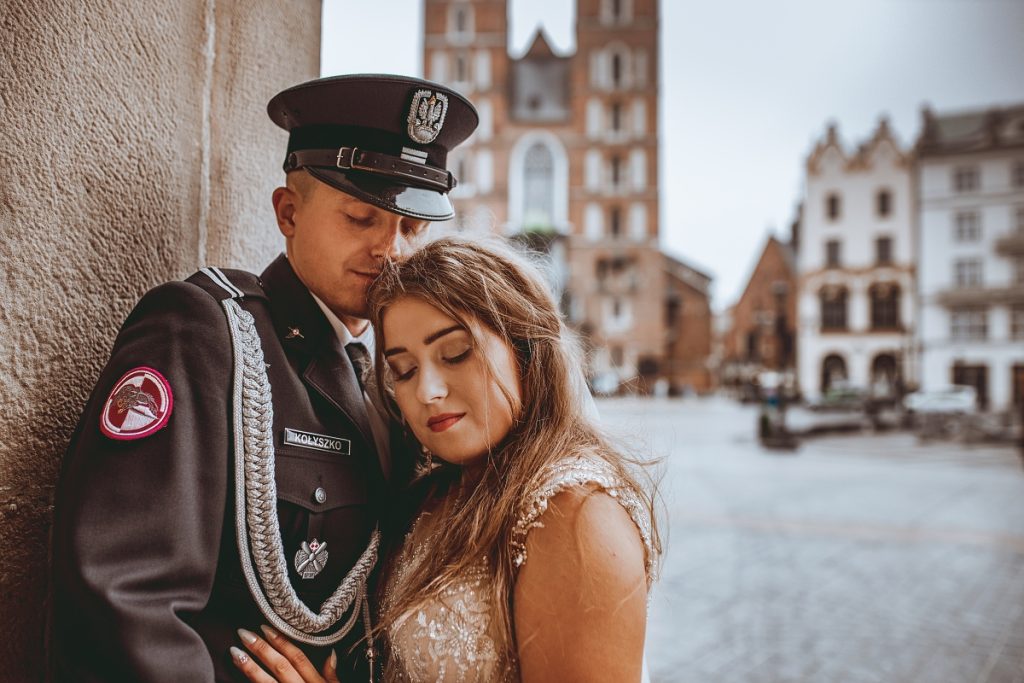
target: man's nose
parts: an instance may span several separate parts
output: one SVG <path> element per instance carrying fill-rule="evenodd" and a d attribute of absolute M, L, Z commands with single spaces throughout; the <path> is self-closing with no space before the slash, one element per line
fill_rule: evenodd
<path fill-rule="evenodd" d="M 383 260 L 393 260 L 398 259 L 403 255 L 406 244 L 401 228 L 402 217 L 390 214 L 373 248 L 372 254 L 375 258 Z"/>

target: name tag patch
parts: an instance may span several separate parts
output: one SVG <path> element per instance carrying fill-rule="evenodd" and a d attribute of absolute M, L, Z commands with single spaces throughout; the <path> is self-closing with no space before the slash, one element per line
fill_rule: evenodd
<path fill-rule="evenodd" d="M 351 444 L 350 440 L 338 437 L 307 432 L 289 428 L 285 428 L 283 434 L 283 440 L 285 444 L 299 447 L 345 455 L 349 455 L 351 450 Z"/>

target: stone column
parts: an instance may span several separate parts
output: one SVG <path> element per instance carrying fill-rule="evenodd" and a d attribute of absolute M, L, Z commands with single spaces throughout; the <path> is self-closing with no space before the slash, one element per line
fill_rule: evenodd
<path fill-rule="evenodd" d="M 43 669 L 47 550 L 54 487 L 67 441 L 122 321 L 140 295 L 158 282 L 184 277 L 205 263 L 258 270 L 282 248 L 269 202 L 272 189 L 281 182 L 285 135 L 266 118 L 265 104 L 276 91 L 319 74 L 320 0 L 220 0 L 59 2 L 55 0 L 5 0 L 0 17 L 0 205 L 0 339 L 0 562 L 0 679 L 36 680 Z"/>

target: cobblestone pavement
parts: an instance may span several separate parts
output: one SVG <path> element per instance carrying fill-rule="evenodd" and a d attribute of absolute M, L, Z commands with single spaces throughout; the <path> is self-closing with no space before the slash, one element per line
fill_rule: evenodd
<path fill-rule="evenodd" d="M 907 433 L 830 436 L 808 441 L 794 454 L 763 451 L 755 440 L 756 409 L 714 398 L 678 400 L 613 399 L 599 402 L 603 423 L 643 453 L 664 456 L 662 490 L 668 521 L 668 552 L 652 599 L 647 654 L 652 683 L 675 682 L 1024 683 L 1024 468 L 1016 448 L 945 443 L 920 445 Z"/>

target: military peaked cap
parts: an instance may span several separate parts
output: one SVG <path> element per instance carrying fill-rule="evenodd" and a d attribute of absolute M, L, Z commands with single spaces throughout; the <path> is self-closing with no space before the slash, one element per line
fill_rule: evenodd
<path fill-rule="evenodd" d="M 296 85 L 277 94 L 268 104 L 270 119 L 290 133 L 284 171 L 304 169 L 319 180 L 371 204 L 402 215 L 429 220 L 446 220 L 454 214 L 448 194 L 457 182 L 446 166 L 448 152 L 469 137 L 479 123 L 476 110 L 466 98 L 441 84 L 406 76 L 366 74 L 323 78 Z"/>

